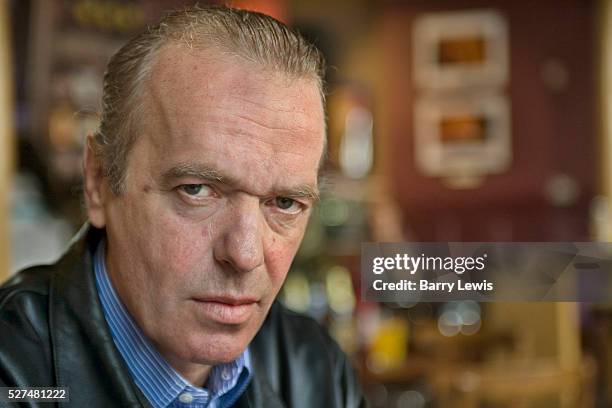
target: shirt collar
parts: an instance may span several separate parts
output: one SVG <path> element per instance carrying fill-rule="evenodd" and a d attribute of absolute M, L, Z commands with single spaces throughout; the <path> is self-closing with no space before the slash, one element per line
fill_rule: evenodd
<path fill-rule="evenodd" d="M 181 401 L 188 407 L 190 401 L 199 406 L 205 406 L 216 400 L 235 401 L 244 390 L 252 376 L 252 367 L 248 348 L 234 361 L 214 366 L 209 375 L 206 388 L 195 387 L 170 366 L 141 331 L 119 298 L 108 276 L 105 265 L 105 240 L 101 240 L 94 255 L 94 269 L 97 288 L 105 317 L 109 326 L 115 344 L 124 359 L 135 382 L 150 402 L 156 408 L 166 408 L 175 401 Z"/>

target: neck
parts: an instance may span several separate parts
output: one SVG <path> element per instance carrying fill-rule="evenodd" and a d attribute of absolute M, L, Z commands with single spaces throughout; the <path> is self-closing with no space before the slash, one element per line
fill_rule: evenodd
<path fill-rule="evenodd" d="M 197 387 L 204 387 L 209 376 L 212 366 L 206 365 L 180 362 L 176 359 L 163 353 L 161 354 L 167 362 L 184 378 L 190 383 Z"/>

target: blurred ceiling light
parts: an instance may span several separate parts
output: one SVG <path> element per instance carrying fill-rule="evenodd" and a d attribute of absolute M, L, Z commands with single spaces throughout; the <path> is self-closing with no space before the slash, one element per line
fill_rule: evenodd
<path fill-rule="evenodd" d="M 451 337 L 461 333 L 465 335 L 472 335 L 478 332 L 481 326 L 481 310 L 479 304 L 474 301 L 469 300 L 467 301 L 447 302 L 443 307 L 443 311 L 438 320 L 438 329 L 443 336 Z"/>
<path fill-rule="evenodd" d="M 347 177 L 355 179 L 361 179 L 368 175 L 371 169 L 373 160 L 373 140 L 372 136 L 373 128 L 373 117 L 370 111 L 363 107 L 354 107 L 347 113 L 345 121 L 345 130 L 340 143 L 339 160 L 340 166 L 343 172 Z"/>
<path fill-rule="evenodd" d="M 441 334 L 447 337 L 451 337 L 456 335 L 460 333 L 461 329 L 461 318 L 457 312 L 453 311 L 445 311 L 438 319 L 438 329 Z"/>
<path fill-rule="evenodd" d="M 329 227 L 339 226 L 345 223 L 349 217 L 349 209 L 347 204 L 345 201 L 335 198 L 328 198 L 323 200 L 322 200 L 319 206 L 319 213 L 322 224 Z"/>
<path fill-rule="evenodd" d="M 330 307 L 334 312 L 340 315 L 349 315 L 353 312 L 356 302 L 350 273 L 348 269 L 342 266 L 333 266 L 328 272 L 326 278 L 326 289 Z"/>
<path fill-rule="evenodd" d="M 465 335 L 471 335 L 475 334 L 480 330 L 481 326 L 481 321 L 480 319 L 471 324 L 463 324 L 460 329 L 461 333 Z"/>
<path fill-rule="evenodd" d="M 401 393 L 396 402 L 395 406 L 399 408 L 407 407 L 416 408 L 421 408 L 425 407 L 426 403 L 426 399 L 424 395 L 420 392 L 415 390 L 408 390 Z"/>
<path fill-rule="evenodd" d="M 311 305 L 310 288 L 308 280 L 302 273 L 294 272 L 288 276 L 283 288 L 283 295 L 284 304 L 290 309 L 299 312 L 307 312 Z"/>

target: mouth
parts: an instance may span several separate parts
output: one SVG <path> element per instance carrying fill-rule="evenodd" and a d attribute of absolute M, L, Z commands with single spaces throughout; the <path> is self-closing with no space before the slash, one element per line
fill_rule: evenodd
<path fill-rule="evenodd" d="M 200 298 L 192 298 L 200 312 L 208 319 L 221 324 L 232 325 L 240 325 L 246 323 L 254 314 L 258 304 L 258 299 L 249 297 L 204 297 Z"/>

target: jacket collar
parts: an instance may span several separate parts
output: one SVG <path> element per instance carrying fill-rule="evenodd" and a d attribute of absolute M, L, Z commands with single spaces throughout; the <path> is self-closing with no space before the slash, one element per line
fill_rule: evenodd
<path fill-rule="evenodd" d="M 115 347 L 103 315 L 94 280 L 92 261 L 92 250 L 104 235 L 103 231 L 85 224 L 73 240 L 68 251 L 60 260 L 51 282 L 49 302 L 50 324 L 55 372 L 57 386 L 71 387 L 70 400 L 74 406 L 90 406 L 102 392 L 106 406 L 150 406 L 133 382 L 125 364 Z M 75 383 L 80 386 L 75 390 Z"/>

